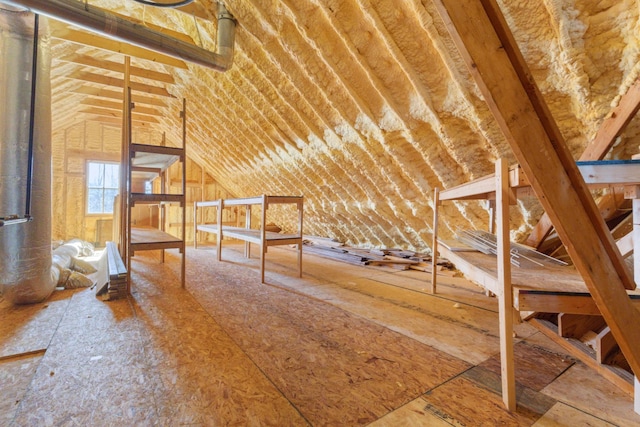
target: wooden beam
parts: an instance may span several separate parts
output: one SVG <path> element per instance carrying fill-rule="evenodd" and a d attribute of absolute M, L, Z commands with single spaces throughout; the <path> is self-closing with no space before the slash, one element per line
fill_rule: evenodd
<path fill-rule="evenodd" d="M 509 222 L 509 210 L 511 194 L 511 189 L 509 183 L 509 172 L 508 165 L 505 159 L 499 159 L 496 163 L 496 175 L 495 179 L 496 195 L 497 252 L 499 293 L 499 317 L 502 395 L 503 401 L 508 411 L 516 412 L 516 395 L 513 338 L 513 293 L 511 279 L 511 262 Z"/>
<path fill-rule="evenodd" d="M 434 188 L 433 207 L 433 219 L 432 242 L 432 268 L 431 285 L 430 290 L 431 294 L 436 294 L 437 274 L 438 243 L 437 239 L 438 219 L 438 213 L 440 201 L 439 194 L 440 192 L 438 187 Z"/>
<path fill-rule="evenodd" d="M 618 105 L 611 110 L 597 132 L 593 140 L 587 147 L 581 156 L 579 160 L 601 160 L 609 151 L 615 142 L 617 137 L 620 135 L 636 114 L 640 108 L 640 79 L 637 79 L 628 89 L 626 93 L 619 100 Z"/>
<path fill-rule="evenodd" d="M 71 89 L 71 91 L 76 93 L 95 96 L 103 98 L 116 99 L 122 102 L 122 91 L 115 91 L 103 88 L 98 88 L 93 86 L 84 85 Z M 137 104 L 141 103 L 161 107 L 168 107 L 164 100 L 157 98 L 137 94 L 132 96 L 132 101 Z"/>
<path fill-rule="evenodd" d="M 124 74 L 124 65 L 119 62 L 105 60 L 86 55 L 82 55 L 74 53 L 55 58 L 57 60 L 88 66 L 95 68 L 103 69 Z M 131 75 L 146 79 L 158 81 L 165 83 L 174 84 L 175 80 L 171 74 L 159 72 L 138 67 L 131 66 Z"/>
<path fill-rule="evenodd" d="M 87 115 L 87 120 L 94 121 L 115 126 L 116 127 L 122 127 L 122 119 L 117 118 L 113 117 L 109 117 L 94 115 Z M 140 128 L 151 129 L 151 124 L 147 122 L 137 121 L 133 121 L 133 127 Z"/>
<path fill-rule="evenodd" d="M 523 289 L 518 289 L 514 290 L 515 306 L 520 311 L 529 311 L 549 313 L 561 313 L 591 315 L 601 315 L 600 311 L 592 297 L 589 293 L 563 292 L 543 291 Z M 640 310 L 640 295 L 630 295 L 629 297 L 633 305 Z"/>
<path fill-rule="evenodd" d="M 635 285 L 579 171 L 539 91 L 495 0 L 434 0 L 434 4 L 494 117 L 543 206 L 548 213 L 576 268 L 580 272 L 596 303 L 635 373 L 640 373 L 640 328 L 635 327 L 640 321 L 640 313 L 630 302 L 624 288 L 633 289 Z"/>
<path fill-rule="evenodd" d="M 124 55 L 159 63 L 177 68 L 188 69 L 187 65 L 184 61 L 173 58 L 172 57 L 128 44 L 83 31 L 72 29 L 68 27 L 64 24 L 54 20 L 50 20 L 51 37 L 79 44 L 117 53 Z"/>
<path fill-rule="evenodd" d="M 592 315 L 599 315 L 601 314 L 590 294 L 586 293 L 568 293 L 548 292 L 524 290 L 517 290 L 515 295 L 516 307 L 519 311 L 527 311 L 551 313 L 562 313 Z"/>
<path fill-rule="evenodd" d="M 84 113 L 91 114 L 108 117 L 114 117 L 122 119 L 122 112 L 106 109 L 95 107 L 90 107 L 79 110 L 80 113 Z M 133 113 L 131 118 L 135 121 L 145 122 L 152 123 L 159 123 L 159 120 L 154 117 Z"/>
<path fill-rule="evenodd" d="M 578 162 L 577 166 L 584 180 L 590 187 L 601 186 L 607 187 L 612 186 L 617 186 L 640 185 L 640 161 L 636 160 L 624 160 L 622 161 L 600 161 Z"/>
<path fill-rule="evenodd" d="M 122 111 L 122 101 L 111 101 L 102 99 L 94 98 L 85 98 L 79 104 L 93 106 L 117 111 L 120 112 Z M 135 108 L 136 113 L 162 117 L 164 114 L 158 110 L 153 108 L 137 106 Z"/>
<path fill-rule="evenodd" d="M 124 88 L 124 80 L 100 74 L 82 71 L 75 71 L 64 76 L 67 78 L 85 81 L 120 88 Z M 163 87 L 155 86 L 137 82 L 130 82 L 130 86 L 132 90 L 160 96 L 175 98 L 176 97 L 172 95 Z"/>

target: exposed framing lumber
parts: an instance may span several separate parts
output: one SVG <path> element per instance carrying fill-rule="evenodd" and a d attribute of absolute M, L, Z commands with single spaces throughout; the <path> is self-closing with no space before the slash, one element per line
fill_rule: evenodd
<path fill-rule="evenodd" d="M 107 70 L 124 74 L 124 65 L 118 62 L 95 58 L 87 55 L 75 54 L 70 54 L 55 58 L 58 60 Z M 130 75 L 150 80 L 160 81 L 164 83 L 175 84 L 175 79 L 171 74 L 159 72 L 138 67 L 132 66 Z"/>
<path fill-rule="evenodd" d="M 188 69 L 187 65 L 184 61 L 173 58 L 169 56 L 121 42 L 103 37 L 95 34 L 69 28 L 64 24 L 54 20 L 50 20 L 51 36 L 55 38 L 60 39 L 82 45 L 89 46 L 128 56 L 159 63 L 177 68 Z"/>
<path fill-rule="evenodd" d="M 433 207 L 433 219 L 432 242 L 432 270 L 431 279 L 430 294 L 436 294 L 437 276 L 438 240 L 437 232 L 438 228 L 438 223 L 439 207 L 440 201 L 439 194 L 440 192 L 438 187 L 434 188 Z"/>
<path fill-rule="evenodd" d="M 96 107 L 90 107 L 79 110 L 79 113 L 83 113 L 92 114 L 100 116 L 109 117 L 122 118 L 122 112 L 113 111 L 113 110 Z M 151 123 L 159 123 L 159 120 L 157 118 L 149 116 L 142 114 L 132 113 L 132 119 L 135 121 Z"/>
<path fill-rule="evenodd" d="M 121 113 L 122 109 L 122 102 L 114 101 L 89 97 L 82 100 L 80 104 L 118 111 Z M 139 106 L 135 106 L 136 113 L 149 115 L 150 116 L 156 116 L 163 117 L 164 115 L 162 112 L 154 108 L 145 107 Z"/>
<path fill-rule="evenodd" d="M 594 139 L 587 147 L 579 159 L 580 161 L 595 160 L 601 160 L 609 151 L 613 145 L 616 139 L 622 132 L 633 118 L 640 108 L 640 79 L 638 79 L 621 98 L 617 106 L 612 109 L 600 127 Z M 537 248 L 549 234 L 553 226 L 546 211 L 531 232 L 526 242 L 530 246 Z M 602 200 L 599 204 L 600 211 L 606 210 L 610 210 L 616 201 L 608 198 Z"/>
<path fill-rule="evenodd" d="M 435 0 L 434 3 L 495 119 L 556 229 L 576 267 L 583 277 L 597 305 L 607 322 L 634 372 L 640 374 L 640 329 L 634 326 L 640 323 L 640 313 L 629 301 L 625 288 L 633 289 L 635 285 L 579 171 L 535 83 L 495 0 Z"/>
<path fill-rule="evenodd" d="M 90 121 L 94 121 L 109 125 L 112 125 L 116 127 L 122 127 L 122 119 L 114 117 L 108 117 L 96 115 L 88 114 L 87 113 L 86 120 Z M 132 124 L 137 128 L 151 129 L 151 124 L 147 122 L 139 121 L 132 121 Z"/>
<path fill-rule="evenodd" d="M 124 80 L 100 74 L 90 72 L 76 71 L 64 76 L 73 79 L 115 87 L 123 88 L 125 84 Z M 130 82 L 129 85 L 132 91 L 137 91 L 160 96 L 174 98 L 176 98 L 168 92 L 166 88 L 138 82 Z"/>
<path fill-rule="evenodd" d="M 117 91 L 85 85 L 83 85 L 75 88 L 71 89 L 72 92 L 87 95 L 97 96 L 98 97 L 118 100 L 122 103 L 122 91 Z M 131 101 L 139 105 L 139 103 L 167 108 L 167 104 L 161 99 L 138 94 L 134 94 Z"/>
<path fill-rule="evenodd" d="M 497 252 L 499 292 L 499 317 L 502 395 L 503 401 L 509 411 L 516 411 L 516 398 L 515 375 L 513 341 L 513 293 L 511 279 L 510 246 L 509 219 L 510 189 L 508 164 L 505 159 L 499 159 L 496 163 L 496 175 L 495 179 L 496 195 Z"/>

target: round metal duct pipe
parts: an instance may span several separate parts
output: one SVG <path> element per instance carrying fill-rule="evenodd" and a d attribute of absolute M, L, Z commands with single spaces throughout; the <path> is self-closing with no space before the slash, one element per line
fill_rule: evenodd
<path fill-rule="evenodd" d="M 233 47 L 235 36 L 236 21 L 231 14 L 222 3 L 218 3 L 218 43 L 225 43 L 217 46 L 218 52 L 212 52 L 189 43 L 166 35 L 162 33 L 127 20 L 111 12 L 77 0 L 0 0 L 0 4 L 4 3 L 17 7 L 23 7 L 33 12 L 59 20 L 111 38 L 117 39 L 131 44 L 222 72 L 226 71 L 231 67 L 233 59 Z"/>
<path fill-rule="evenodd" d="M 52 293 L 58 280 L 58 269 L 52 266 L 51 235 L 51 144 L 50 67 L 49 38 L 45 31 L 40 31 L 38 52 L 34 138 L 34 167 L 31 211 L 32 221 L 14 225 L 0 227 L 0 291 L 5 299 L 15 304 L 24 304 L 42 301 Z M 7 9 L 0 4 L 0 210 L 3 214 L 23 212 L 26 204 L 26 178 L 28 174 L 31 91 L 35 15 L 28 12 Z M 41 30 L 44 26 L 41 19 Z"/>

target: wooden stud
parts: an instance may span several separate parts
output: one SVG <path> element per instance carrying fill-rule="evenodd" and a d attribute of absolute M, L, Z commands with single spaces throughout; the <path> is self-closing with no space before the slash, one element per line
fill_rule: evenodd
<path fill-rule="evenodd" d="M 434 188 L 433 209 L 433 232 L 432 241 L 432 264 L 431 285 L 430 290 L 431 294 L 436 294 L 437 272 L 438 243 L 437 241 L 438 213 L 440 201 L 439 198 L 439 188 Z"/>
<path fill-rule="evenodd" d="M 499 295 L 500 343 L 502 390 L 503 402 L 508 410 L 514 412 L 516 408 L 516 396 L 513 339 L 513 292 L 511 284 L 510 244 L 509 221 L 509 202 L 511 194 L 508 178 L 508 165 L 505 159 L 499 159 L 496 163 L 496 181 L 497 245 Z"/>

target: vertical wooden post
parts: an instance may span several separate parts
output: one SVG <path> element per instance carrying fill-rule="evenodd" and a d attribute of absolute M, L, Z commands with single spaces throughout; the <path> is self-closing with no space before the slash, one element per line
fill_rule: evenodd
<path fill-rule="evenodd" d="M 433 207 L 433 218 L 432 241 L 432 268 L 431 285 L 430 290 L 431 294 L 436 294 L 437 270 L 437 257 L 438 255 L 437 244 L 438 212 L 439 202 L 439 188 L 434 188 Z"/>
<path fill-rule="evenodd" d="M 639 414 L 640 414 L 640 381 L 637 375 L 635 376 L 634 377 L 634 411 Z"/>
<path fill-rule="evenodd" d="M 499 297 L 500 341 L 502 390 L 503 402 L 509 411 L 516 411 L 515 379 L 513 351 L 513 295 L 511 283 L 509 222 L 509 209 L 510 195 L 508 163 L 503 159 L 499 159 L 496 163 L 496 196 L 498 269 Z"/>
<path fill-rule="evenodd" d="M 299 234 L 301 237 L 301 242 L 298 246 L 298 267 L 299 277 L 302 278 L 302 264 L 303 246 L 302 242 L 303 232 L 303 205 L 304 207 L 303 200 L 298 203 L 299 228 Z"/>
<path fill-rule="evenodd" d="M 217 226 L 218 230 L 217 237 L 217 257 L 218 261 L 221 261 L 221 254 L 223 235 L 223 226 L 222 224 L 223 218 L 224 200 L 219 198 L 219 202 L 216 214 L 217 218 Z"/>
<path fill-rule="evenodd" d="M 187 203 L 186 184 L 187 177 L 186 176 L 187 161 L 186 148 L 187 122 L 186 102 L 186 98 L 183 98 L 183 102 L 181 114 L 182 120 L 182 146 L 183 150 L 182 154 L 183 158 L 181 163 L 182 173 L 182 192 L 183 196 L 182 207 L 182 225 L 181 238 L 182 242 L 181 253 L 181 282 L 182 288 L 185 288 L 186 264 L 186 246 L 185 242 L 186 236 L 186 207 Z M 195 235 L 195 228 L 194 233 Z"/>
<path fill-rule="evenodd" d="M 251 210 L 251 205 L 246 205 L 246 208 L 245 226 L 246 229 L 251 229 L 251 217 L 252 215 Z M 251 254 L 251 246 L 250 242 L 246 241 L 245 244 L 244 254 L 246 258 L 250 258 Z M 263 211 L 264 209 L 264 203 L 263 205 Z"/>
<path fill-rule="evenodd" d="M 267 250 L 266 228 L 266 224 L 268 204 L 268 200 L 266 195 L 262 195 L 261 230 L 260 229 L 261 236 L 261 283 L 265 283 L 264 277 L 265 277 L 264 271 L 265 269 L 265 258 Z"/>
<path fill-rule="evenodd" d="M 198 230 L 197 232 L 198 224 L 198 216 L 197 218 L 198 210 L 198 201 L 194 201 L 194 205 L 193 209 L 194 213 L 193 217 L 194 219 L 194 248 L 197 249 L 198 237 Z"/>
<path fill-rule="evenodd" d="M 632 203 L 632 223 L 633 221 L 632 237 L 634 253 L 634 280 L 636 284 L 640 283 L 640 198 L 633 198 Z M 640 188 L 636 187 L 634 192 L 636 196 L 640 196 Z"/>
<path fill-rule="evenodd" d="M 131 255 L 129 246 L 131 235 L 131 202 L 129 197 L 131 188 L 130 178 L 130 155 L 131 133 L 131 93 L 129 85 L 130 81 L 130 57 L 126 55 L 124 66 L 123 95 L 123 118 L 122 131 L 120 185 L 120 251 L 121 255 L 126 262 L 127 273 L 127 293 L 130 293 L 131 287 Z"/>

